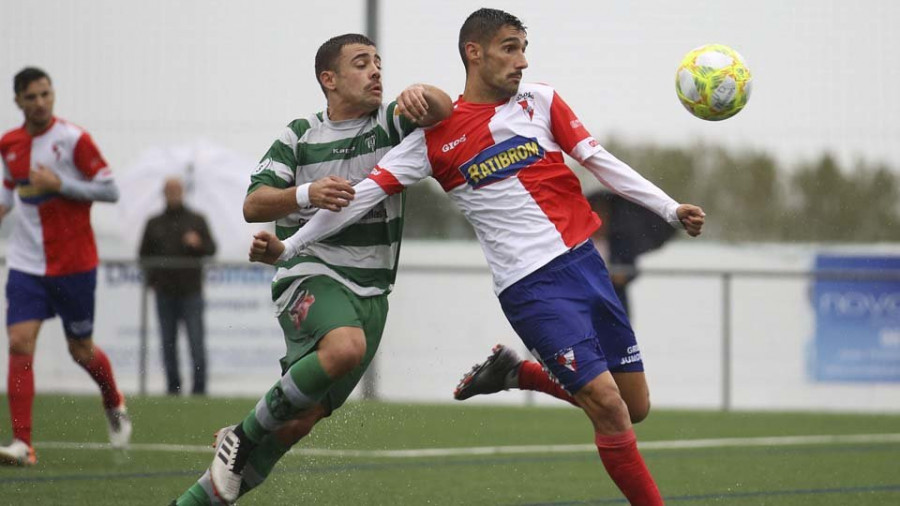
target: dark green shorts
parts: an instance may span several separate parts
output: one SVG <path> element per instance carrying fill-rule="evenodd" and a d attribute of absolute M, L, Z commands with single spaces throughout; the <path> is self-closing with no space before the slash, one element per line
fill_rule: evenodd
<path fill-rule="evenodd" d="M 315 350 L 319 341 L 330 331 L 340 327 L 357 327 L 363 330 L 366 340 L 366 353 L 360 365 L 336 382 L 322 400 L 328 414 L 344 403 L 358 383 L 374 357 L 381 340 L 388 310 L 387 295 L 368 297 L 360 297 L 335 280 L 325 276 L 316 276 L 303 281 L 292 295 L 286 310 L 277 317 L 283 331 L 286 343 L 286 356 L 281 359 L 282 375 L 295 362 Z"/>

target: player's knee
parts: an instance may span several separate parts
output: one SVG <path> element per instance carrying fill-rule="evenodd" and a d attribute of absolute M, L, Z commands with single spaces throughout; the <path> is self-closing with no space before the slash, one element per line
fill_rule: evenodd
<path fill-rule="evenodd" d="M 75 362 L 82 365 L 88 364 L 93 357 L 93 346 L 91 340 L 78 340 L 70 339 L 68 342 L 68 348 L 70 355 Z"/>
<path fill-rule="evenodd" d="M 363 332 L 351 332 L 342 335 L 340 339 L 330 339 L 326 346 L 320 348 L 324 361 L 323 365 L 332 376 L 346 374 L 361 364 L 365 356 L 366 350 L 366 341 Z"/>
<path fill-rule="evenodd" d="M 592 382 L 581 389 L 576 397 L 580 404 L 595 424 L 595 428 L 615 431 L 627 428 L 628 421 L 631 417 L 628 407 L 615 384 L 601 383 Z"/>
<path fill-rule="evenodd" d="M 31 354 L 34 347 L 30 340 L 23 336 L 10 333 L 9 336 L 9 352 L 12 354 Z"/>
<path fill-rule="evenodd" d="M 7 328 L 9 344 L 8 350 L 11 354 L 26 355 L 33 355 L 35 350 L 37 337 L 37 330 L 26 325 L 14 325 Z"/>

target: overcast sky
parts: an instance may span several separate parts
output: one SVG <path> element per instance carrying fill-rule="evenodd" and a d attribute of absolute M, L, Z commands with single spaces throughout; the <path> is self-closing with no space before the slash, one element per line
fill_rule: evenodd
<path fill-rule="evenodd" d="M 492 2 L 381 0 L 379 49 L 384 59 L 384 78 L 389 98 L 407 84 L 420 81 L 439 85 L 455 97 L 463 90 L 464 74 L 455 45 L 459 27 L 469 13 L 484 5 L 505 9 L 519 16 L 529 29 L 527 80 L 550 83 L 566 99 L 596 137 L 675 144 L 706 143 L 767 150 L 789 165 L 830 150 L 847 163 L 857 158 L 887 162 L 900 171 L 900 30 L 900 2 L 885 0 L 836 1 L 832 0 L 727 2 L 723 1 L 496 1 Z M 0 98 L 0 125 L 5 130 L 21 123 L 21 115 L 12 102 L 12 75 L 25 65 L 41 65 L 53 76 L 57 91 L 57 114 L 89 129 L 116 170 L 125 170 L 148 146 L 183 143 L 203 136 L 257 159 L 287 121 L 322 109 L 325 102 L 314 80 L 313 58 L 318 45 L 332 35 L 365 29 L 365 1 L 255 1 L 102 0 L 98 1 L 0 0 Z M 754 76 L 754 93 L 743 113 L 724 122 L 705 122 L 691 117 L 679 104 L 674 89 L 674 70 L 686 51 L 711 41 L 731 45 L 746 57 Z"/>

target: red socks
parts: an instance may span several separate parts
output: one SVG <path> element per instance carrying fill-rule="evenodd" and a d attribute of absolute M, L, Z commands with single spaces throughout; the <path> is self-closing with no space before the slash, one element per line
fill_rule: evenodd
<path fill-rule="evenodd" d="M 33 366 L 33 356 L 10 353 L 9 358 L 9 364 L 7 388 L 9 409 L 12 422 L 13 436 L 31 446 L 32 420 L 32 413 L 35 390 Z M 104 408 L 108 409 L 116 407 L 122 403 L 123 399 L 117 388 L 109 359 L 101 349 L 94 346 L 93 359 L 87 364 L 82 366 L 100 387 Z"/>
<path fill-rule="evenodd" d="M 655 506 L 664 504 L 658 489 L 637 448 L 636 438 L 632 428 L 624 433 L 613 435 L 595 434 L 595 440 L 602 462 L 609 475 L 631 504 L 638 506 Z"/>
<path fill-rule="evenodd" d="M 526 390 L 532 390 L 542 392 L 566 401 L 577 407 L 579 406 L 573 397 L 567 392 L 552 378 L 548 374 L 539 363 L 530 361 L 524 361 L 520 367 L 518 375 L 519 389 Z"/>
<path fill-rule="evenodd" d="M 103 351 L 95 345 L 93 348 L 93 357 L 90 362 L 82 366 L 96 383 L 100 387 L 104 409 L 110 409 L 119 406 L 124 400 L 117 388 L 110 361 Z"/>
<path fill-rule="evenodd" d="M 23 441 L 31 446 L 32 421 L 32 410 L 35 391 L 33 367 L 33 355 L 11 354 L 9 356 L 8 384 L 7 388 L 10 413 L 14 437 Z"/>

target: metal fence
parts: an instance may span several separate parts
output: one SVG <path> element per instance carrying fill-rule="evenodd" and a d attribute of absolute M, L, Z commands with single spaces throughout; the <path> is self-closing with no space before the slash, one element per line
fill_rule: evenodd
<path fill-rule="evenodd" d="M 719 408 L 726 411 L 734 408 L 734 365 L 737 358 L 734 353 L 734 287 L 736 282 L 748 280 L 767 280 L 807 282 L 819 280 L 834 280 L 861 283 L 875 281 L 900 283 L 900 272 L 893 270 L 814 269 L 778 270 L 753 269 L 647 268 L 636 270 L 622 266 L 610 266 L 610 272 L 641 276 L 641 280 L 681 279 L 691 281 L 713 281 L 718 285 L 720 305 L 718 309 L 720 325 L 718 332 L 721 352 L 720 359 Z M 141 290 L 138 314 L 139 321 L 138 374 L 138 392 L 145 395 L 148 391 L 147 372 L 150 335 L 150 289 L 144 284 Z M 441 276 L 453 278 L 464 278 L 470 276 L 489 277 L 487 266 L 434 266 L 408 264 L 401 267 L 399 275 L 428 276 Z M 116 265 L 133 269 L 143 266 L 158 265 L 168 267 L 197 265 L 195 261 L 174 261 L 167 259 L 139 262 L 132 260 L 105 260 L 102 265 L 112 266 Z M 379 396 L 378 375 L 366 374 L 362 390 L 364 397 L 374 398 Z M 213 262 L 204 264 L 206 268 L 247 268 L 247 262 Z M 0 266 L 5 260 L 0 258 Z"/>

